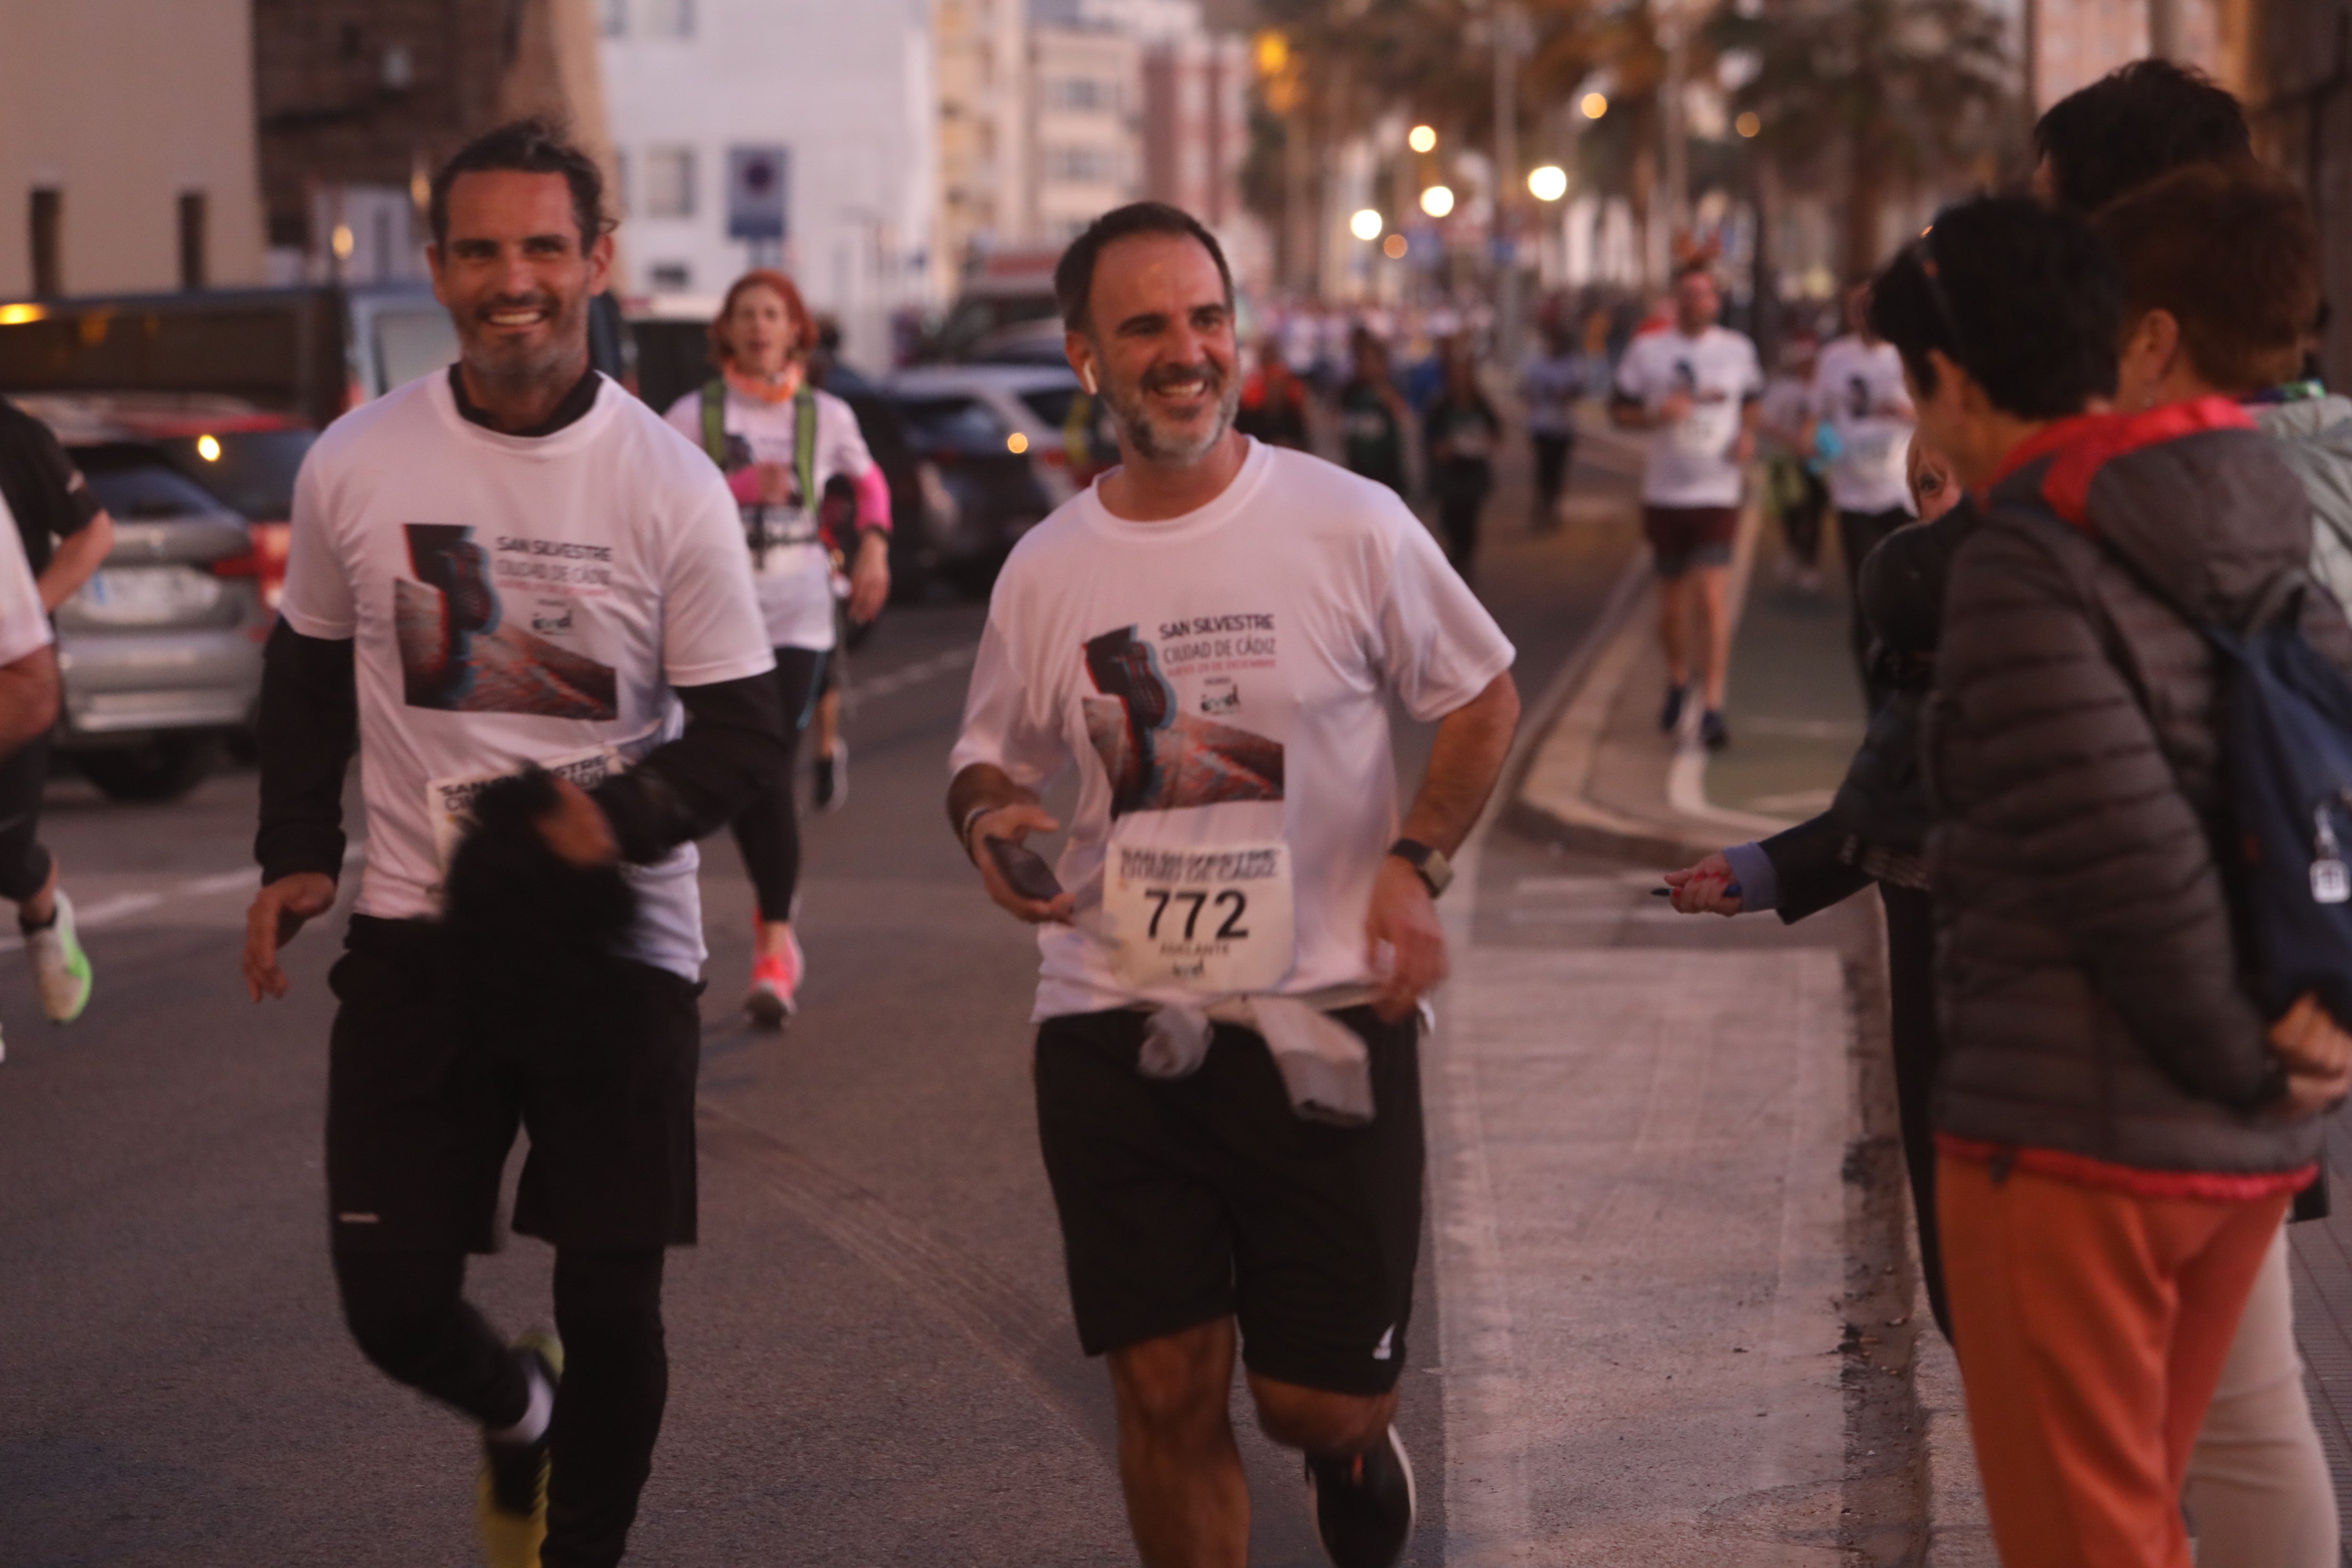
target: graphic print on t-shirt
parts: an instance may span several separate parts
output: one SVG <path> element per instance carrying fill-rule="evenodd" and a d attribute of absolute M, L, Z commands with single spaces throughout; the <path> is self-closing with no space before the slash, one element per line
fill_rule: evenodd
<path fill-rule="evenodd" d="M 609 588 L 610 547 L 507 536 L 497 539 L 498 561 L 475 542 L 469 526 L 413 523 L 404 526 L 414 579 L 394 579 L 394 619 L 407 706 L 454 711 L 512 713 L 608 721 L 619 717 L 614 669 L 551 640 L 575 633 L 577 601 Z M 504 577 L 532 592 L 527 626 L 510 622 L 499 583 Z"/>
<path fill-rule="evenodd" d="M 1159 648 L 1130 626 L 1096 637 L 1084 645 L 1086 669 L 1099 695 L 1081 699 L 1087 731 L 1111 784 L 1111 816 L 1239 801 L 1282 801 L 1285 750 L 1279 742 L 1204 714 L 1239 710 L 1243 672 L 1273 668 L 1273 616 L 1251 615 L 1164 624 L 1160 629 L 1170 647 L 1171 671 L 1163 674 Z M 1170 675 L 1191 672 L 1202 675 L 1201 715 L 1183 712 Z"/>

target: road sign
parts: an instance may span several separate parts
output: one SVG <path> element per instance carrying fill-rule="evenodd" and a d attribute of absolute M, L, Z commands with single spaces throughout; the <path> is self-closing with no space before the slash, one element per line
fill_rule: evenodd
<path fill-rule="evenodd" d="M 781 240 L 787 237 L 790 163 L 789 149 L 782 145 L 730 146 L 728 154 L 728 231 L 730 238 L 750 240 Z"/>

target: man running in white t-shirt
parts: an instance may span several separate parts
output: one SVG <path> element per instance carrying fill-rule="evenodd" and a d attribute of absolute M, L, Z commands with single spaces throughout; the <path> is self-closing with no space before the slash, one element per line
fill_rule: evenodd
<path fill-rule="evenodd" d="M 1844 301 L 1850 333 L 1833 340 L 1819 353 L 1810 402 L 1814 427 L 1831 432 L 1830 441 L 1811 443 L 1832 451 L 1825 478 L 1837 519 L 1851 605 L 1850 638 L 1856 665 L 1874 710 L 1882 693 L 1870 678 L 1867 657 L 1871 637 L 1855 587 L 1863 561 L 1889 532 L 1916 520 L 1909 491 L 1907 460 L 1915 420 L 1897 350 L 1871 332 L 1868 323 L 1869 284 L 1865 279 L 1850 287 Z"/>
<path fill-rule="evenodd" d="M 1120 1467 L 1132 1529 L 1150 1568 L 1238 1568 L 1247 1551 L 1249 1500 L 1227 1409 L 1237 1331 L 1262 1428 L 1305 1455 L 1321 1540 L 1340 1568 L 1379 1568 L 1402 1552 L 1413 1518 L 1411 1472 L 1393 1430 L 1420 1226 L 1423 1152 L 1416 1060 L 1420 1000 L 1446 973 L 1433 900 L 1497 776 L 1517 715 L 1511 647 L 1394 492 L 1306 454 L 1258 444 L 1231 429 L 1240 388 L 1230 276 L 1214 238 L 1178 208 L 1141 202 L 1103 216 L 1068 248 L 1055 274 L 1071 363 L 1115 413 L 1124 464 L 1061 508 L 1017 545 L 996 586 L 952 763 L 948 813 L 995 902 L 1042 929 L 1034 1077 L 1044 1157 L 1057 1204 L 1078 1335 L 1088 1354 L 1108 1354 L 1120 1426 Z M 1400 826 L 1387 702 L 1440 724 L 1425 782 Z M 1037 793 L 1074 767 L 1079 795 L 1055 889 L 1021 840 L 1056 828 Z"/>
<path fill-rule="evenodd" d="M 1721 303 L 1717 284 L 1706 262 L 1685 262 L 1674 278 L 1674 321 L 1669 329 L 1638 334 L 1628 345 L 1617 374 L 1612 417 L 1621 426 L 1649 430 L 1643 486 L 1643 524 L 1658 578 L 1659 630 L 1671 677 L 1659 726 L 1671 732 L 1681 723 L 1695 673 L 1688 629 L 1695 612 L 1703 630 L 1701 739 L 1712 749 L 1728 742 L 1722 710 L 1729 657 L 1727 569 L 1737 531 L 1745 467 L 1752 456 L 1764 381 L 1752 342 L 1743 335 L 1716 324 Z"/>
<path fill-rule="evenodd" d="M 281 618 L 268 643 L 259 729 L 261 890 L 250 911 L 244 972 L 256 1000 L 287 992 L 277 949 L 333 904 L 344 854 L 340 796 L 350 755 L 361 755 L 368 836 L 363 884 L 331 984 L 341 1003 L 330 1039 L 326 1178 L 334 1269 L 352 1336 L 376 1365 L 480 1425 L 486 1454 L 478 1511 L 492 1567 L 606 1568 L 621 1560 L 660 1426 L 668 1377 L 659 1300 L 665 1247 L 696 1239 L 694 1110 L 702 938 L 693 840 L 727 822 L 782 761 L 782 719 L 732 496 L 708 458 L 588 362 L 587 302 L 604 286 L 613 252 L 596 166 L 544 124 L 526 121 L 488 132 L 456 154 L 431 186 L 432 275 L 458 332 L 461 361 L 344 416 L 319 438 L 298 479 Z M 501 1172 L 520 1125 L 530 1132 L 512 1227 L 554 1245 L 554 1342 L 504 1342 L 461 1296 L 466 1254 L 492 1249 Z M 492 803 L 529 801 L 540 798 L 503 825 Z"/>

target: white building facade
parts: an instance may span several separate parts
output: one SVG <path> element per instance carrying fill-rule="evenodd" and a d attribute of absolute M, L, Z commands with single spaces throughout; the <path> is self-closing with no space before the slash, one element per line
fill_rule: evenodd
<path fill-rule="evenodd" d="M 676 296 L 713 301 L 749 266 L 779 266 L 797 281 L 812 310 L 840 320 L 846 360 L 869 371 L 888 366 L 893 313 L 931 304 L 938 151 L 929 0 L 600 0 L 604 79 L 625 210 L 620 289 L 625 296 Z"/>

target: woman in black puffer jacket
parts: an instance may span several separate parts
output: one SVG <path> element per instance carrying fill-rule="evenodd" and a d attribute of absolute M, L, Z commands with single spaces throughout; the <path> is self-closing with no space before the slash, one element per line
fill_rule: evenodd
<path fill-rule="evenodd" d="M 1857 579 L 1858 605 L 1870 635 L 1873 685 L 1885 694 L 1828 811 L 1759 843 L 1741 844 L 1667 876 L 1675 909 L 1688 913 L 1774 912 L 1790 924 L 1826 909 L 1876 882 L 1886 920 L 1890 1029 L 1900 1132 L 1916 1223 L 1925 1289 L 1938 1329 L 1951 1338 L 1935 1207 L 1935 1151 L 1928 1109 L 1940 1054 L 1933 988 L 1934 926 L 1927 888 L 1926 841 L 1933 815 L 1918 766 L 1918 725 L 1932 680 L 1948 561 L 1977 520 L 1944 462 L 1915 440 L 1908 466 L 1913 500 L 1921 520 L 1889 534 L 1864 563 Z"/>

